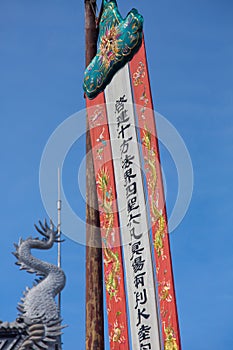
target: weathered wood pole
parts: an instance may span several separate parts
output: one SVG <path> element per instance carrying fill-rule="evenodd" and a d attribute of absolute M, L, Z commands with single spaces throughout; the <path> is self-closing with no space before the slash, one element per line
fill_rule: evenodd
<path fill-rule="evenodd" d="M 86 147 L 86 231 L 86 312 L 86 350 L 104 350 L 104 330 L 103 307 L 102 268 L 102 254 L 100 230 L 98 206 L 94 168 L 91 150 L 91 141 L 87 120 Z M 85 0 L 85 29 L 86 51 L 86 67 L 95 55 L 96 51 L 98 32 L 96 25 L 96 0 Z"/>

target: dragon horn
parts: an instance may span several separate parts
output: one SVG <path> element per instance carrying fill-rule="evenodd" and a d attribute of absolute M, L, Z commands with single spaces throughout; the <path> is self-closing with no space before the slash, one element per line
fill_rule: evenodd
<path fill-rule="evenodd" d="M 54 229 L 54 224 L 51 218 L 50 219 L 50 227 L 53 231 Z"/>
<path fill-rule="evenodd" d="M 44 226 L 46 230 L 50 230 L 50 228 L 47 223 L 47 220 L 45 218 L 44 222 Z"/>
<path fill-rule="evenodd" d="M 42 230 L 46 232 L 46 226 L 45 228 L 40 220 L 39 219 L 39 224 Z"/>
<path fill-rule="evenodd" d="M 46 218 L 44 221 L 44 225 L 47 230 L 50 230 L 50 228 L 47 223 L 47 222 Z"/>
<path fill-rule="evenodd" d="M 42 230 L 41 231 L 35 223 L 34 225 L 35 227 L 38 232 L 45 237 L 47 237 L 47 236 Z"/>

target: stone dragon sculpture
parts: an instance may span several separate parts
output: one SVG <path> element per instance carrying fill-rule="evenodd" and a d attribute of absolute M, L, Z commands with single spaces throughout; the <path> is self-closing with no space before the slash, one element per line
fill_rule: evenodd
<path fill-rule="evenodd" d="M 25 240 L 20 239 L 18 244 L 15 244 L 16 251 L 13 253 L 17 259 L 16 264 L 20 266 L 20 269 L 25 270 L 31 273 L 35 273 L 39 277 L 36 281 L 31 289 L 27 288 L 22 299 L 18 307 L 20 314 L 16 322 L 24 335 L 17 350 L 27 350 L 31 349 L 36 350 L 49 349 L 54 349 L 54 344 L 57 342 L 62 330 L 61 320 L 55 300 L 55 296 L 64 288 L 66 279 L 62 269 L 54 265 L 38 259 L 31 254 L 31 249 L 50 249 L 54 243 L 59 241 L 58 232 L 51 221 L 49 227 L 46 221 L 42 224 L 39 220 L 40 228 L 35 225 L 36 230 L 44 237 L 42 239 L 29 237 Z"/>

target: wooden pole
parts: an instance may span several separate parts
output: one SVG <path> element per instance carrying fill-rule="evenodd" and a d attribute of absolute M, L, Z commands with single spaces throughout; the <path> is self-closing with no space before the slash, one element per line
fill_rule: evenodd
<path fill-rule="evenodd" d="M 102 254 L 99 218 L 98 205 L 96 190 L 96 182 L 94 172 L 94 168 L 91 150 L 91 141 L 87 120 L 86 147 L 86 224 L 87 222 L 86 231 L 86 315 L 86 350 L 104 350 L 104 330 L 103 307 L 102 268 Z M 85 0 L 85 26 L 86 48 L 86 66 L 88 65 L 96 53 L 98 31 L 96 27 L 96 0 Z"/>

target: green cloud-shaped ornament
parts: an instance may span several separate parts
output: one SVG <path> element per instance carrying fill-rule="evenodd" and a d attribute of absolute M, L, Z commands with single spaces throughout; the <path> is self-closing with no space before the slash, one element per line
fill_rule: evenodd
<path fill-rule="evenodd" d="M 132 9 L 128 14 L 125 19 L 122 18 L 118 10 L 116 1 L 112 0 L 108 1 L 104 0 L 103 5 L 103 10 L 99 25 L 99 33 L 97 54 L 86 69 L 84 75 L 84 79 L 83 88 L 89 99 L 92 99 L 105 89 L 106 85 L 110 82 L 116 72 L 128 62 L 129 62 L 140 47 L 142 42 L 142 36 L 143 18 L 136 9 Z"/>

